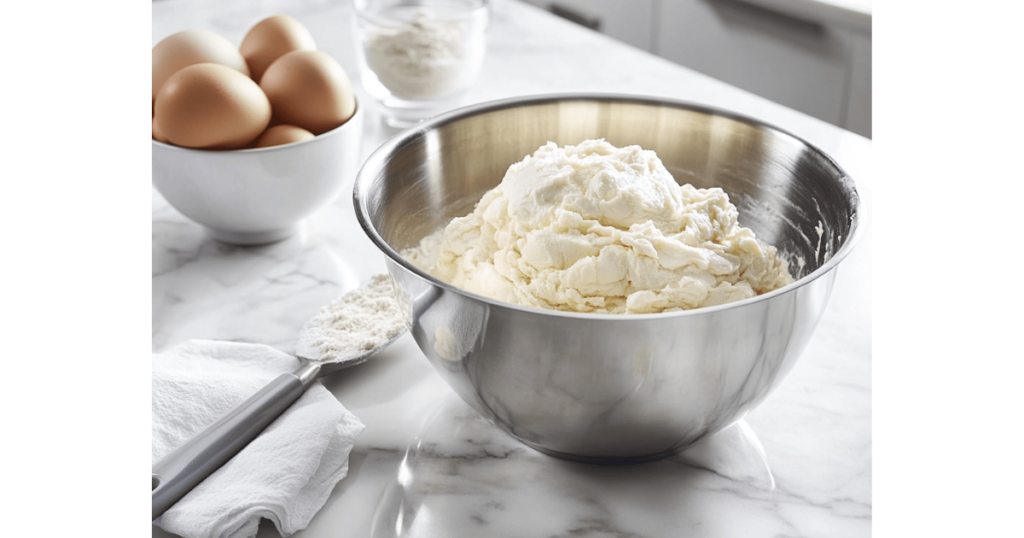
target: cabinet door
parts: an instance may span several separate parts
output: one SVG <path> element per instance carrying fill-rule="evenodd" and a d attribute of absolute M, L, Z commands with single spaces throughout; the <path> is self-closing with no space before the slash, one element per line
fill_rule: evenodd
<path fill-rule="evenodd" d="M 870 138 L 872 130 L 872 43 L 870 35 L 857 32 L 849 31 L 848 36 L 851 51 L 850 66 L 850 79 L 845 118 L 844 128 Z"/>
<path fill-rule="evenodd" d="M 652 14 L 654 0 L 522 0 L 524 1 L 605 34 L 615 39 L 650 52 L 654 45 L 651 34 Z"/>
<path fill-rule="evenodd" d="M 665 0 L 660 3 L 658 15 L 655 19 L 657 26 L 655 52 L 665 58 L 836 125 L 843 125 L 846 107 L 848 44 L 844 36 L 824 25 L 799 19 L 737 0 Z"/>

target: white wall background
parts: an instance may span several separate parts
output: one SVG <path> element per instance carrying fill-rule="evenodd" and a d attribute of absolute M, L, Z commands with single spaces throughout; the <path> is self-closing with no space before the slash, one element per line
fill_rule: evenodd
<path fill-rule="evenodd" d="M 559 13 L 619 40 L 867 137 L 871 138 L 871 0 L 522 0 L 539 7 Z"/>

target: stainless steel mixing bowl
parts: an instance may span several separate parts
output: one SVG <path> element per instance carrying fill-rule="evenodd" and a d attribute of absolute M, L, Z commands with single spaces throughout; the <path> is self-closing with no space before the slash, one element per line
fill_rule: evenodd
<path fill-rule="evenodd" d="M 464 108 L 435 118 L 396 136 L 374 152 L 357 175 L 354 196 L 357 218 L 368 236 L 384 252 L 400 298 L 409 308 L 415 340 L 437 372 L 471 406 L 502 429 L 533 448 L 557 457 L 594 462 L 629 462 L 665 457 L 730 426 L 763 401 L 789 372 L 809 339 L 827 302 L 839 262 L 852 250 L 858 231 L 859 198 L 853 181 L 829 157 L 800 139 L 768 125 L 734 114 L 676 101 L 612 95 L 551 95 L 498 101 Z M 440 281 L 406 262 L 398 253 L 456 217 L 469 213 L 483 192 L 499 184 L 507 168 L 550 140 L 562 146 L 600 137 L 617 146 L 634 144 L 655 151 L 678 182 L 703 187 L 722 186 L 740 210 L 740 223 L 791 257 L 798 280 L 789 286 L 745 301 L 683 312 L 636 315 L 578 314 L 513 305 L 472 294 Z"/>

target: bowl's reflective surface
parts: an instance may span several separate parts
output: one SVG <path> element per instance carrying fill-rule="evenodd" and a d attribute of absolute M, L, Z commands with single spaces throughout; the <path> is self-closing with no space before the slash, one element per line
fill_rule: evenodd
<path fill-rule="evenodd" d="M 742 117 L 677 102 L 620 96 L 594 95 L 523 98 L 467 107 L 425 122 L 387 142 L 370 157 L 359 174 L 354 193 L 357 215 L 365 231 L 384 253 L 402 299 L 412 303 L 413 335 L 425 355 L 450 386 L 481 414 L 528 445 L 556 456 L 593 461 L 629 461 L 664 457 L 732 424 L 764 399 L 791 368 L 810 337 L 828 299 L 837 266 L 852 248 L 857 231 L 859 201 L 853 183 L 831 159 L 793 136 Z M 686 312 L 629 316 L 574 314 L 515 306 L 483 298 L 449 286 L 414 268 L 397 254 L 457 216 L 468 214 L 483 192 L 499 183 L 507 168 L 548 141 L 572 145 L 589 138 L 604 138 L 616 146 L 635 144 L 655 151 L 680 183 L 723 187 L 740 210 L 740 223 L 789 256 L 797 284 L 742 302 Z"/>

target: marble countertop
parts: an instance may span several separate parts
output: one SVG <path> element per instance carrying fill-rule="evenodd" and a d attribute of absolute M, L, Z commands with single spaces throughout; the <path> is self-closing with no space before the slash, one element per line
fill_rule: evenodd
<path fill-rule="evenodd" d="M 495 1 L 487 55 L 480 81 L 465 98 L 465 104 L 521 95 L 576 91 L 625 93 L 669 97 L 732 110 L 784 128 L 824 150 L 854 177 L 864 200 L 865 230 L 855 251 L 840 265 L 831 298 L 813 338 L 791 374 L 773 394 L 738 425 L 676 457 L 640 466 L 600 467 L 555 460 L 527 449 L 476 416 L 435 374 L 408 334 L 375 360 L 325 379 L 323 384 L 367 426 L 350 456 L 350 469 L 311 524 L 295 537 L 440 536 L 573 536 L 584 537 L 737 536 L 870 536 L 872 523 L 871 348 L 872 150 L 871 141 L 590 31 L 513 0 Z M 152 344 L 154 352 L 193 338 L 263 343 L 293 353 L 298 329 L 323 305 L 385 269 L 384 259 L 359 229 L 348 193 L 309 219 L 300 235 L 266 247 L 240 248 L 212 242 L 200 227 L 173 209 L 154 190 L 152 198 Z M 304 23 L 316 38 L 319 48 L 335 56 L 352 76 L 359 99 L 370 102 L 360 85 L 350 30 L 351 4 L 327 0 L 194 2 L 187 0 L 153 2 L 153 43 L 180 29 L 211 29 L 238 43 L 250 25 L 270 14 L 289 13 Z M 383 125 L 371 109 L 362 148 L 364 158 L 396 131 Z M 272 524 L 264 520 L 258 537 L 280 536 Z M 172 536 L 154 526 L 152 536 Z"/>

